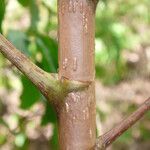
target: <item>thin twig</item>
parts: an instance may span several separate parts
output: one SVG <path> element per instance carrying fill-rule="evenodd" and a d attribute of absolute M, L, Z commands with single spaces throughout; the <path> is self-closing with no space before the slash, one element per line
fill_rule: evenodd
<path fill-rule="evenodd" d="M 150 110 L 150 98 L 148 98 L 139 108 L 128 117 L 122 121 L 112 129 L 103 135 L 97 138 L 97 140 L 95 150 L 101 150 L 105 149 L 111 144 L 121 135 L 133 125 L 140 119 L 144 116 L 144 114 Z"/>

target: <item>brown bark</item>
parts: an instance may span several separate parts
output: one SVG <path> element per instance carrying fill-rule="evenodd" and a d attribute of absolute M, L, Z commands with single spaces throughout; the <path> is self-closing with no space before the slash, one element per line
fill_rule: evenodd
<path fill-rule="evenodd" d="M 94 88 L 94 84 L 87 89 L 82 92 L 73 92 L 69 94 L 68 95 L 61 104 L 59 102 L 58 113 L 58 117 L 59 137 L 59 141 L 60 149 L 63 150 L 90 150 L 94 147 L 95 143 L 95 109 L 95 105 Z"/>
<path fill-rule="evenodd" d="M 76 80 L 84 82 L 89 81 L 93 81 L 94 79 L 95 70 L 94 61 L 94 42 L 95 36 L 94 32 L 95 28 L 95 7 L 94 3 L 90 0 L 77 0 L 79 1 L 73 0 L 59 0 L 58 2 L 59 28 L 59 76 L 60 78 L 64 77 L 69 79 L 72 80 Z"/>
<path fill-rule="evenodd" d="M 58 6 L 59 28 L 59 34 L 58 32 L 59 40 L 59 79 L 67 78 L 69 80 L 74 80 L 82 82 L 87 82 L 91 85 L 84 90 L 79 92 L 74 92 L 70 93 L 65 97 L 63 101 L 58 107 L 58 116 L 59 136 L 60 150 L 89 150 L 93 148 L 95 144 L 95 139 L 96 139 L 95 135 L 96 131 L 95 118 L 96 114 L 95 99 L 95 90 L 94 79 L 95 75 L 94 56 L 94 47 L 95 25 L 95 2 L 91 0 L 58 0 Z"/>

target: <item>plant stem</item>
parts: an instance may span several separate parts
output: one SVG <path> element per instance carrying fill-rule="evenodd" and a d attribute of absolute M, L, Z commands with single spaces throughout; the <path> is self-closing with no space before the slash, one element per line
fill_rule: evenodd
<path fill-rule="evenodd" d="M 4 36 L 0 34 L 0 52 L 14 65 L 26 76 L 30 79 L 33 83 L 41 92 L 47 99 L 51 101 L 51 100 L 58 99 L 64 97 L 65 97 L 66 94 L 72 91 L 76 91 L 81 90 L 88 86 L 90 84 L 88 83 L 83 83 L 75 81 L 70 81 L 66 79 L 60 80 L 58 80 L 58 75 L 56 74 L 51 74 L 46 72 L 37 66 L 28 58 L 22 53 L 13 46 Z"/>
<path fill-rule="evenodd" d="M 86 88 L 81 91 L 73 91 L 67 94 L 63 102 L 58 105 L 57 113 L 58 117 L 59 138 L 60 150 L 89 150 L 94 147 L 96 138 L 96 117 L 95 94 L 95 82 L 94 84 L 95 76 L 94 51 L 95 27 L 95 0 L 58 0 L 58 21 L 59 29 L 58 33 L 59 45 L 59 79 L 66 78 L 64 79 L 79 81 L 83 83 L 90 83 L 90 85 Z"/>
<path fill-rule="evenodd" d="M 105 149 L 111 144 L 121 135 L 132 126 L 140 119 L 144 116 L 144 114 L 150 110 L 150 98 L 148 98 L 139 108 L 128 117 L 122 121 L 112 129 L 103 135 L 97 138 L 96 146 L 95 150 L 101 150 Z"/>

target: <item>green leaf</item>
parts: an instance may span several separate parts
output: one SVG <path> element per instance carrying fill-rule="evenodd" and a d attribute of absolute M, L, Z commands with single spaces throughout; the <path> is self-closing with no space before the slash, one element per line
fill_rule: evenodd
<path fill-rule="evenodd" d="M 132 129 L 127 130 L 124 134 L 123 132 L 122 136 L 120 136 L 116 142 L 127 143 L 127 142 L 131 142 L 133 140 L 132 133 Z"/>
<path fill-rule="evenodd" d="M 38 5 L 36 0 L 18 0 L 18 1 L 22 6 L 27 7 L 29 8 L 30 14 L 30 24 L 31 22 L 30 27 L 30 31 L 32 32 L 37 30 L 37 24 L 39 20 L 39 10 Z"/>
<path fill-rule="evenodd" d="M 0 146 L 4 144 L 7 140 L 7 136 L 5 135 L 0 135 Z"/>
<path fill-rule="evenodd" d="M 32 106 L 39 100 L 41 95 L 40 93 L 32 83 L 24 76 L 23 75 L 21 80 L 22 80 L 23 87 L 23 91 L 21 97 L 21 103 L 20 107 L 23 109 L 28 109 Z"/>
<path fill-rule="evenodd" d="M 141 136 L 142 140 L 147 141 L 150 139 L 150 133 L 149 135 L 150 131 L 149 133 L 149 127 L 148 129 L 145 125 L 144 127 L 144 124 L 141 124 L 140 128 Z"/>
<path fill-rule="evenodd" d="M 53 133 L 52 139 L 51 137 L 52 148 L 56 150 L 60 149 L 59 148 L 58 139 L 58 133 L 57 124 L 55 122 L 54 126 Z"/>
<path fill-rule="evenodd" d="M 50 103 L 46 101 L 45 106 L 45 112 L 42 118 L 41 126 L 42 125 L 47 125 L 49 123 L 56 123 L 57 120 L 56 113 L 53 107 Z"/>
<path fill-rule="evenodd" d="M 29 6 L 30 2 L 30 0 L 18 0 L 18 1 L 21 5 L 25 7 L 28 6 Z"/>
<path fill-rule="evenodd" d="M 8 35 L 7 36 L 8 40 L 12 42 L 12 44 L 14 44 L 17 49 L 22 51 L 22 52 L 28 56 L 30 56 L 30 53 L 28 49 L 29 43 L 28 36 L 24 33 L 20 31 L 16 30 L 9 30 Z"/>
<path fill-rule="evenodd" d="M 52 148 L 56 150 L 58 149 L 58 137 L 57 122 L 57 118 L 56 113 L 53 106 L 47 101 L 46 100 L 45 107 L 45 112 L 43 116 L 42 115 L 42 120 L 41 125 L 43 126 L 49 124 L 47 123 L 52 123 L 54 127 L 53 131 L 53 135 L 50 141 L 52 145 Z"/>
<path fill-rule="evenodd" d="M 39 9 L 37 3 L 38 2 L 34 0 L 30 0 L 29 11 L 30 9 L 30 13 L 31 19 L 30 17 L 31 22 L 30 29 L 32 31 L 36 31 L 37 29 L 37 24 L 39 20 Z"/>
<path fill-rule="evenodd" d="M 6 5 L 6 1 L 4 0 L 0 0 L 0 33 L 2 33 L 2 23 L 4 18 Z"/>
<path fill-rule="evenodd" d="M 58 149 L 58 137 L 57 122 L 57 118 L 56 113 L 53 106 L 48 102 L 46 100 L 45 107 L 45 112 L 43 116 L 42 115 L 42 120 L 41 125 L 43 126 L 49 124 L 47 123 L 52 123 L 54 127 L 53 131 L 53 135 L 50 141 L 52 145 L 52 148 L 56 150 Z"/>
<path fill-rule="evenodd" d="M 37 46 L 38 49 L 41 54 L 42 54 L 43 58 L 41 64 L 41 68 L 42 68 L 47 71 L 50 72 L 57 72 L 58 64 L 58 50 L 56 41 L 55 41 L 51 38 L 48 36 L 42 35 L 38 35 L 36 40 Z"/>

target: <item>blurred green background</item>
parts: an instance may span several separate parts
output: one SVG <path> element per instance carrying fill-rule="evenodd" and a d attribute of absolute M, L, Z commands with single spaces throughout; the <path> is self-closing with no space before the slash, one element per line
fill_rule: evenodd
<path fill-rule="evenodd" d="M 97 134 L 99 135 L 110 129 L 124 117 L 134 111 L 145 99 L 149 97 L 150 91 L 150 0 L 104 0 L 100 0 L 97 8 L 96 17 L 95 59 L 96 65 L 96 88 L 97 110 Z M 13 65 L 0 54 L 0 150 L 58 150 L 57 129 L 56 116 L 53 110 L 42 96 L 27 78 L 22 75 Z M 4 34 L 15 46 L 29 57 L 35 63 L 43 69 L 49 72 L 57 72 L 58 66 L 57 23 L 57 0 L 0 0 L 0 32 Z M 132 128 L 124 134 L 111 146 L 107 149 L 114 150 L 150 150 L 150 112 L 143 119 Z"/>

